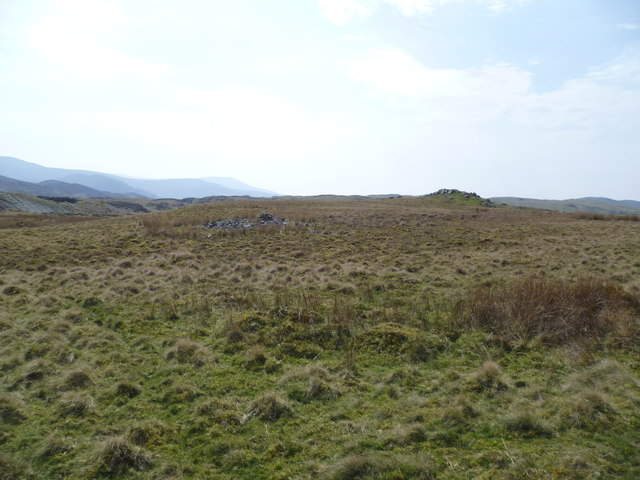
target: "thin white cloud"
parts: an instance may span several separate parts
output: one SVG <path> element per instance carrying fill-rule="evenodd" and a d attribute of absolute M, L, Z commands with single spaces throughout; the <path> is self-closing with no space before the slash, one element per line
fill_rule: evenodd
<path fill-rule="evenodd" d="M 594 134 L 599 134 L 612 130 L 620 131 L 637 128 L 637 113 L 640 109 L 640 50 L 632 50 L 601 66 L 591 69 L 585 77 L 567 81 L 562 87 L 554 91 L 542 94 L 529 94 L 514 115 L 514 120 L 523 125 L 550 130 L 568 128 L 588 130 Z"/>
<path fill-rule="evenodd" d="M 430 69 L 423 66 L 404 51 L 397 49 L 372 49 L 363 57 L 355 60 L 351 63 L 348 73 L 349 77 L 363 84 L 367 89 L 367 96 L 379 99 L 393 107 L 412 110 L 421 114 L 424 119 L 439 122 L 444 120 L 461 122 L 466 124 L 503 116 L 509 109 L 513 108 L 531 88 L 531 74 L 506 64 L 489 65 L 476 69 Z"/>
<path fill-rule="evenodd" d="M 585 77 L 568 81 L 560 88 L 551 92 L 539 94 L 533 91 L 530 72 L 505 64 L 487 65 L 481 68 L 465 69 L 430 69 L 423 66 L 404 51 L 397 49 L 370 49 L 366 55 L 353 61 L 348 72 L 349 77 L 363 85 L 368 97 L 381 102 L 390 108 L 414 112 L 422 121 L 434 125 L 448 125 L 461 127 L 473 124 L 480 125 L 499 119 L 520 126 L 547 131 L 573 129 L 588 129 L 593 132 L 614 127 L 616 122 L 625 121 L 633 125 L 640 109 L 640 50 L 630 51 L 607 64 L 591 69 Z"/>
<path fill-rule="evenodd" d="M 363 41 L 368 39 L 368 37 L 366 36 L 355 35 L 351 34 L 348 34 L 343 37 L 343 38 L 348 41 Z"/>
<path fill-rule="evenodd" d="M 531 0 L 381 0 L 382 2 L 393 5 L 404 14 L 408 16 L 423 14 L 433 14 L 438 8 L 443 7 L 449 4 L 462 4 L 466 3 L 471 4 L 478 4 L 483 5 L 495 12 L 499 13 L 513 9 Z"/>
<path fill-rule="evenodd" d="M 336 25 L 345 26 L 353 18 L 359 15 L 367 15 L 383 4 L 390 5 L 406 16 L 425 15 L 431 15 L 438 9 L 450 4 L 482 4 L 495 13 L 500 13 L 508 11 L 532 0 L 318 0 L 322 15 Z"/>
<path fill-rule="evenodd" d="M 121 52 L 113 45 L 117 45 L 119 35 L 122 31 L 135 26 L 133 20 L 126 15 L 121 5 L 115 2 L 108 2 L 101 0 L 52 0 L 49 4 L 52 12 L 27 31 L 27 38 L 32 48 L 39 53 L 67 78 L 89 77 L 106 78 L 125 75 L 142 76 L 153 76 L 171 71 L 169 66 L 155 63 Z"/>
<path fill-rule="evenodd" d="M 340 26 L 345 26 L 350 19 L 357 15 L 365 15 L 371 12 L 371 7 L 361 2 L 354 0 L 318 0 L 319 5 L 320 7 L 321 15 L 333 23 Z"/>
<path fill-rule="evenodd" d="M 621 23 L 617 25 L 617 28 L 621 30 L 627 30 L 631 31 L 640 30 L 640 24 L 636 23 Z"/>

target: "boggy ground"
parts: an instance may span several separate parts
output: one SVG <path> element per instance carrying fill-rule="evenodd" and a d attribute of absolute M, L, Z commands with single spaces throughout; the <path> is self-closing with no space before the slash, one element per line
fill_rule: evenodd
<path fill-rule="evenodd" d="M 311 200 L 249 200 L 201 205 L 156 214 L 1 230 L 0 240 L 0 478 L 238 478 L 403 479 L 638 478 L 640 474 L 640 394 L 639 371 L 640 222 L 588 220 L 552 212 L 485 207 L 460 198 L 396 199 L 361 201 Z M 232 218 L 253 218 L 265 211 L 292 223 L 248 231 L 209 231 L 202 224 Z"/>

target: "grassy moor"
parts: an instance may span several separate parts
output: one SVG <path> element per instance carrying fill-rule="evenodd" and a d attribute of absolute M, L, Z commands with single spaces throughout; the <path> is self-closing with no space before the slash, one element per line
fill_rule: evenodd
<path fill-rule="evenodd" d="M 350 479 L 640 479 L 640 221 L 498 206 L 473 195 L 450 191 L 439 195 L 361 200 L 332 198 L 215 201 L 159 212 L 108 217 L 51 217 L 5 213 L 0 221 L 0 479 Z M 231 219 L 257 219 L 251 228 L 205 228 L 205 224 L 232 225 Z M 287 222 L 261 225 L 259 216 L 265 212 Z"/>

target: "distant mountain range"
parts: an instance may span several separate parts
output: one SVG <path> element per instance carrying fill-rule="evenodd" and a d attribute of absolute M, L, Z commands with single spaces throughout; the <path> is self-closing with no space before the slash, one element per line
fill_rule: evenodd
<path fill-rule="evenodd" d="M 189 178 L 156 180 L 152 179 L 136 179 L 90 171 L 46 167 L 11 157 L 0 157 L 0 191 L 43 196 L 66 196 L 80 198 L 131 198 L 135 197 L 148 198 L 195 198 L 213 196 L 236 196 L 267 197 L 278 196 L 275 192 L 251 186 L 230 177 L 209 177 L 198 179 Z"/>
<path fill-rule="evenodd" d="M 559 200 L 543 200 L 526 198 L 510 197 L 491 197 L 491 201 L 517 207 L 525 207 L 560 211 L 565 212 L 585 212 L 603 214 L 626 215 L 640 215 L 640 202 L 633 200 L 617 200 L 601 197 L 587 197 L 575 199 Z"/>
<path fill-rule="evenodd" d="M 66 196 L 78 198 L 123 198 L 130 197 L 131 195 L 109 192 L 100 191 L 77 183 L 62 182 L 58 180 L 47 180 L 37 183 L 23 181 L 0 175 L 0 191 L 4 192 L 19 193 L 37 196 L 42 196 L 61 197 Z"/>

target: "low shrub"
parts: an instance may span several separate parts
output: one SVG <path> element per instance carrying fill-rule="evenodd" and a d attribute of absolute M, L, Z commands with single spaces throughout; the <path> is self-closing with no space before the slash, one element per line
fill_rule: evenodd
<path fill-rule="evenodd" d="M 484 329 L 496 334 L 526 340 L 539 339 L 546 344 L 557 345 L 569 343 L 581 339 L 603 338 L 606 334 L 617 330 L 617 318 L 628 318 L 629 312 L 637 313 L 640 305 L 639 299 L 624 291 L 618 284 L 601 278 L 591 276 L 579 278 L 575 281 L 547 279 L 543 277 L 533 276 L 522 280 L 516 280 L 504 285 L 485 285 L 469 290 L 466 295 L 456 306 L 454 320 L 459 327 Z"/>

